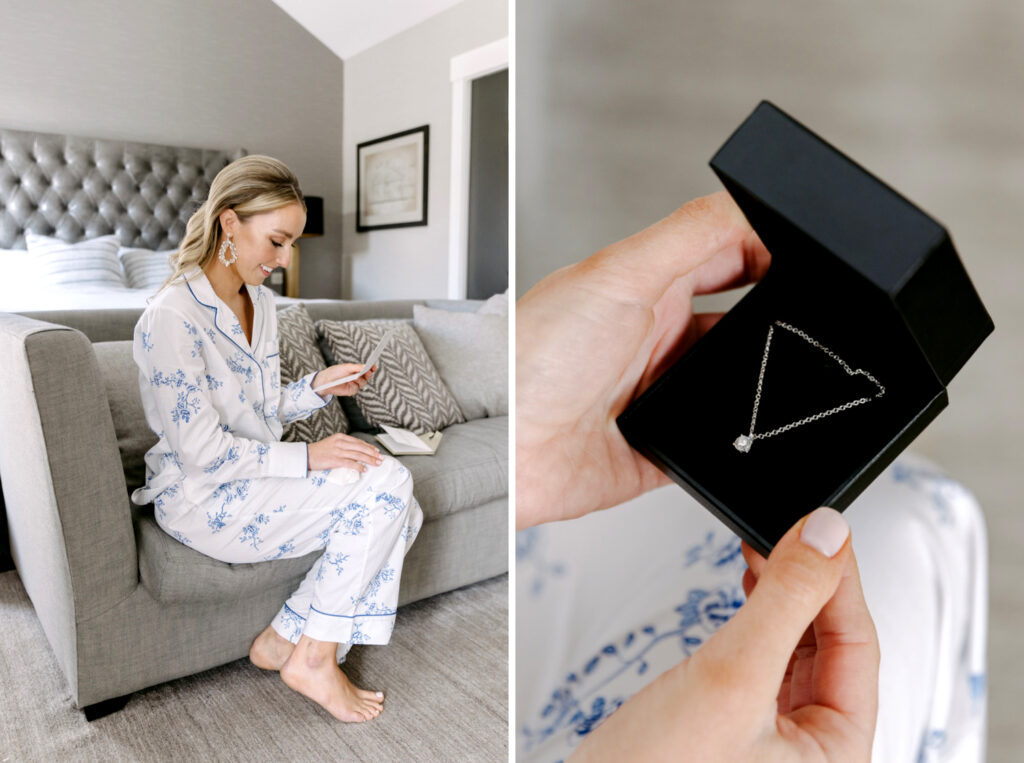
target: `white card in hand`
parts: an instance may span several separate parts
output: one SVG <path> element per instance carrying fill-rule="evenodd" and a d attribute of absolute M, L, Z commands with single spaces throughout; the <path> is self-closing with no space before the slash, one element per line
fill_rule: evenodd
<path fill-rule="evenodd" d="M 319 392 L 354 380 L 363 375 L 376 364 L 384 347 L 394 332 L 389 330 L 381 339 L 375 347 L 360 371 L 315 387 L 312 391 Z"/>
<path fill-rule="evenodd" d="M 381 424 L 381 428 L 398 444 L 407 448 L 421 450 L 424 452 L 430 452 L 431 448 L 425 444 L 419 436 L 409 430 L 390 426 L 385 424 Z"/>

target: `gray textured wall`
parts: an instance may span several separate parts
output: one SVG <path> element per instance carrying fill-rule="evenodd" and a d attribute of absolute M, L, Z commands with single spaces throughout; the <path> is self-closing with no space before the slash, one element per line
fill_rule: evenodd
<path fill-rule="evenodd" d="M 770 99 L 909 197 L 947 226 L 998 328 L 950 387 L 951 405 L 914 444 L 913 449 L 935 460 L 976 494 L 987 513 L 991 549 L 990 718 L 991 760 L 1020 759 L 1024 746 L 1020 709 L 1024 704 L 1024 667 L 1019 654 L 1024 626 L 1024 521 L 1018 503 L 1024 412 L 1019 397 L 1024 370 L 1024 310 L 1020 223 L 1024 202 L 1024 5 L 997 0 L 834 3 L 741 0 L 695 3 L 643 0 L 628 4 L 611 0 L 520 0 L 517 4 L 517 290 L 520 295 L 545 274 L 649 224 L 685 201 L 720 187 L 706 162 L 761 98 Z"/>
<path fill-rule="evenodd" d="M 4 0 L 0 25 L 0 125 L 9 128 L 209 148 L 245 147 L 250 153 L 265 153 L 281 159 L 297 173 L 305 193 L 325 197 L 325 237 L 302 241 L 301 295 L 311 297 L 341 296 L 341 197 L 343 62 L 269 0 L 96 0 L 86 3 L 69 0 Z"/>
<path fill-rule="evenodd" d="M 346 297 L 361 299 L 445 297 L 447 292 L 449 195 L 451 143 L 450 58 L 508 36 L 508 8 L 506 0 L 467 0 L 347 60 L 345 73 L 344 166 L 345 211 L 344 242 Z M 355 233 L 356 190 L 355 153 L 359 143 L 429 123 L 430 127 L 428 198 L 428 225 Z"/>

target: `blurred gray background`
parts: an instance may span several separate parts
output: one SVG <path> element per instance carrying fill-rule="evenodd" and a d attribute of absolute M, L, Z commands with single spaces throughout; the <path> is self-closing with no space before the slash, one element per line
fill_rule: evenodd
<path fill-rule="evenodd" d="M 946 225 L 997 329 L 949 387 L 950 405 L 911 448 L 939 464 L 975 494 L 987 513 L 990 546 L 989 761 L 1024 760 L 1024 667 L 1020 648 L 1024 631 L 1024 524 L 1018 506 L 1024 416 L 1020 398 L 1024 373 L 1024 301 L 1019 294 L 1024 277 L 1020 227 L 1024 209 L 1024 3 L 977 0 L 970 2 L 833 3 L 739 1 L 700 2 L 588 0 L 518 0 L 516 7 L 516 292 L 520 296 L 548 273 L 656 221 L 687 200 L 720 189 L 707 161 L 761 99 L 768 99 L 838 147 Z M 736 295 L 703 301 L 700 309 L 727 309 Z"/>

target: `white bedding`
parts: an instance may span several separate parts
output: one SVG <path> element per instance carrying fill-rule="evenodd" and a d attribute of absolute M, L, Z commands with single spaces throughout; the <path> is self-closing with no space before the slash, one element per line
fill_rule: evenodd
<path fill-rule="evenodd" d="M 54 284 L 38 266 L 31 253 L 26 250 L 0 250 L 0 272 L 3 276 L 0 280 L 0 312 L 16 312 L 130 308 L 144 309 L 147 304 L 147 300 L 155 293 L 156 289 L 136 289 L 95 284 Z M 297 300 L 280 296 L 275 294 L 275 302 L 288 303 Z"/>
<path fill-rule="evenodd" d="M 153 294 L 152 290 L 140 290 L 121 288 L 90 287 L 82 286 L 71 288 L 64 288 L 51 286 L 32 288 L 28 286 L 17 290 L 7 289 L 0 290 L 0 310 L 7 312 L 44 311 L 52 310 L 111 308 L 145 308 L 147 299 Z"/>

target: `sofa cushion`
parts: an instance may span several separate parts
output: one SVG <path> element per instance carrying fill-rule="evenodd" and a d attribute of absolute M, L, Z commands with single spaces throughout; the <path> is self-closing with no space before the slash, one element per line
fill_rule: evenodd
<path fill-rule="evenodd" d="M 410 471 L 413 478 L 414 494 L 420 503 L 427 521 L 470 508 L 507 495 L 509 478 L 508 463 L 508 416 L 480 419 L 451 426 L 443 430 L 443 437 L 436 455 L 403 456 L 399 459 Z M 364 433 L 353 433 L 356 437 L 380 445 L 373 436 Z"/>
<path fill-rule="evenodd" d="M 370 424 L 377 426 L 385 424 L 411 429 L 420 433 L 431 432 L 465 420 L 460 408 L 441 378 L 416 332 L 408 322 L 403 320 L 370 320 L 366 321 L 318 321 L 316 325 L 330 351 L 329 363 L 360 362 L 367 359 L 378 342 L 390 331 L 394 334 L 381 352 L 376 371 L 370 382 L 354 398 Z"/>
<path fill-rule="evenodd" d="M 433 309 L 416 305 L 414 309 L 414 327 L 443 380 L 468 420 L 508 414 L 508 316 L 495 313 L 472 313 Z"/>
<path fill-rule="evenodd" d="M 300 302 L 278 311 L 278 343 L 279 347 L 281 383 L 286 385 L 304 377 L 310 373 L 324 369 L 327 365 L 319 346 L 316 329 L 305 307 Z M 339 400 L 335 399 L 312 414 L 309 418 L 293 422 L 284 427 L 282 440 L 289 442 L 316 442 L 336 433 L 348 433 L 350 426 Z"/>
<path fill-rule="evenodd" d="M 241 597 L 263 591 L 272 586 L 290 581 L 299 582 L 322 551 L 318 550 L 300 557 L 266 562 L 243 564 L 229 564 L 207 556 L 184 545 L 166 533 L 151 515 L 142 515 L 136 521 L 140 576 L 143 584 L 152 596 L 162 602 L 234 601 Z"/>
<path fill-rule="evenodd" d="M 128 490 L 132 491 L 145 484 L 145 454 L 158 440 L 146 422 L 139 386 L 139 370 L 133 359 L 131 341 L 94 342 L 93 347 L 105 386 Z"/>

